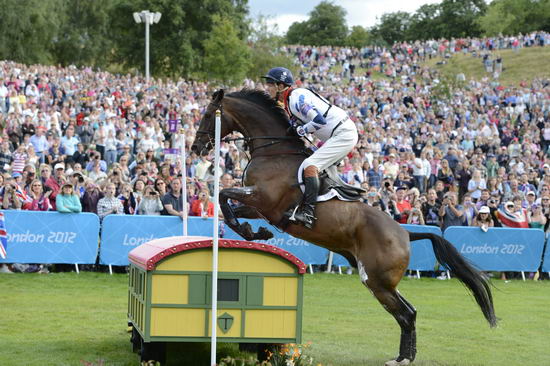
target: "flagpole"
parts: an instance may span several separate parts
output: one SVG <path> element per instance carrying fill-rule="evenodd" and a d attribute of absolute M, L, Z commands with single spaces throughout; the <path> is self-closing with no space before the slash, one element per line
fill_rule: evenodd
<path fill-rule="evenodd" d="M 186 158 L 185 149 L 186 145 L 185 130 L 182 128 L 181 157 L 182 181 L 182 192 L 183 212 L 184 216 L 182 221 L 183 223 L 183 236 L 188 236 L 188 213 L 187 190 L 187 183 Z"/>
<path fill-rule="evenodd" d="M 218 274 L 218 255 L 219 203 L 219 161 L 220 157 L 221 123 L 221 111 L 216 109 L 215 128 L 215 145 L 214 168 L 214 209 L 213 232 L 213 247 L 212 270 L 212 301 L 211 324 L 211 366 L 216 366 L 217 328 L 217 296 Z"/>

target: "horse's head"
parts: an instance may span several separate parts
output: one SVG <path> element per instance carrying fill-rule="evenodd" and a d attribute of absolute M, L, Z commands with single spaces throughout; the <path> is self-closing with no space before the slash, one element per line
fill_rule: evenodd
<path fill-rule="evenodd" d="M 195 139 L 191 147 L 192 151 L 198 154 L 206 154 L 214 147 L 216 110 L 223 111 L 224 94 L 224 90 L 220 89 L 213 94 L 212 100 L 208 106 L 200 122 L 198 130 L 197 130 Z M 221 137 L 223 137 L 230 133 L 233 129 L 231 121 L 222 113 L 221 133 Z"/>

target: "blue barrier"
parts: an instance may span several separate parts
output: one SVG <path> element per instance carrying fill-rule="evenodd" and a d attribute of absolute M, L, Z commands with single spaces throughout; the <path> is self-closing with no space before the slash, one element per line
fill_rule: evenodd
<path fill-rule="evenodd" d="M 546 272 L 550 272 L 550 245 L 547 241 L 546 245 L 546 249 L 544 255 L 542 269 L 542 271 Z"/>
<path fill-rule="evenodd" d="M 430 240 L 425 239 L 416 241 L 410 243 L 410 259 L 408 269 L 422 271 L 433 271 L 436 264 L 436 259 L 433 250 L 432 244 Z M 443 234 L 439 227 L 425 225 L 413 225 L 405 224 L 401 226 L 407 230 L 412 232 L 431 233 L 442 236 Z"/>
<path fill-rule="evenodd" d="M 486 271 L 536 271 L 540 264 L 544 243 L 544 231 L 537 229 L 490 228 L 486 233 L 477 227 L 449 227 L 444 233 L 444 237 L 453 244 L 458 251 L 472 262 L 479 268 Z"/>
<path fill-rule="evenodd" d="M 1 263 L 63 263 L 94 264 L 97 256 L 99 225 L 99 220 L 97 215 L 89 213 L 69 214 L 53 212 L 39 212 L 15 210 L 4 210 L 8 244 L 6 260 L 0 259 Z"/>
<path fill-rule="evenodd" d="M 117 215 L 108 215 L 103 221 L 102 227 L 100 253 L 100 263 L 108 265 L 128 265 L 128 254 L 133 248 L 151 240 L 164 237 L 183 235 L 183 226 L 181 218 L 173 216 Z M 212 219 L 205 219 L 198 217 L 190 217 L 188 221 L 188 235 L 207 236 L 213 236 Z"/>
<path fill-rule="evenodd" d="M 326 262 L 328 254 L 328 250 L 301 239 L 296 238 L 286 233 L 280 231 L 273 226 L 269 225 L 266 221 L 259 219 L 252 220 L 241 220 L 249 222 L 252 227 L 255 231 L 261 226 L 263 226 L 270 230 L 274 235 L 274 237 L 266 241 L 258 241 L 279 247 L 291 253 L 307 264 L 323 264 Z M 242 238 L 228 227 L 223 238 L 243 240 Z"/>

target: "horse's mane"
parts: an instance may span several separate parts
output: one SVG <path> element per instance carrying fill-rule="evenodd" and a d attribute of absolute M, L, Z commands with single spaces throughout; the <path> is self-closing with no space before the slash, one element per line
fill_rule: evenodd
<path fill-rule="evenodd" d="M 289 125 L 289 121 L 286 113 L 275 100 L 271 98 L 269 94 L 264 91 L 256 89 L 251 89 L 245 88 L 241 90 L 229 94 L 226 96 L 240 99 L 244 99 L 253 103 L 259 106 L 264 109 L 272 115 L 276 121 L 280 122 L 286 129 Z"/>

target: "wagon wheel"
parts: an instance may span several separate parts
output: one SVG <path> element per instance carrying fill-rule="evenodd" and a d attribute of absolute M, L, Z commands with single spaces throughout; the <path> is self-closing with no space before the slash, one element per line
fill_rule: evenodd
<path fill-rule="evenodd" d="M 140 351 L 141 345 L 141 336 L 134 326 L 133 328 L 132 326 L 132 333 L 130 341 L 132 344 L 132 351 L 133 353 L 137 353 Z"/>
<path fill-rule="evenodd" d="M 140 362 L 143 364 L 145 361 L 145 365 L 152 365 L 156 366 L 156 361 L 160 362 L 161 365 L 165 364 L 166 359 L 165 346 L 166 344 L 163 342 L 149 342 L 151 343 L 144 342 L 141 337 L 141 343 Z M 149 361 L 153 361 L 152 363 Z"/>

